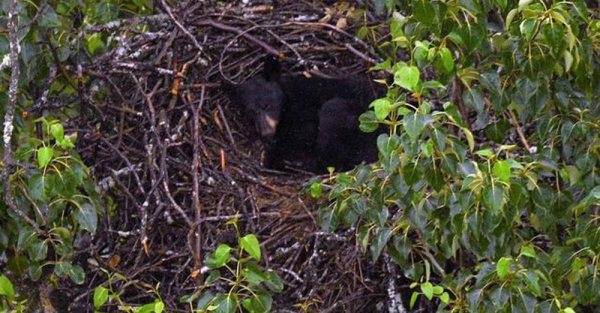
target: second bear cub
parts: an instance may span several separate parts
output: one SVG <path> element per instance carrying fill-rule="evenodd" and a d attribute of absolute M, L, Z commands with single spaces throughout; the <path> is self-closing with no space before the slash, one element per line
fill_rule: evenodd
<path fill-rule="evenodd" d="M 266 147 L 266 155 L 263 163 L 265 167 L 273 169 L 285 169 L 285 162 L 300 162 L 303 169 L 319 173 L 325 173 L 330 165 L 337 170 L 348 170 L 362 162 L 374 162 L 377 158 L 376 139 L 377 133 L 364 133 L 360 131 L 358 117 L 365 112 L 376 96 L 368 80 L 364 78 L 341 78 L 331 79 L 282 76 L 280 63 L 274 56 L 267 56 L 264 60 L 264 69 L 260 74 L 240 85 L 224 85 L 224 90 L 232 99 L 245 107 L 247 115 L 251 118 Z"/>

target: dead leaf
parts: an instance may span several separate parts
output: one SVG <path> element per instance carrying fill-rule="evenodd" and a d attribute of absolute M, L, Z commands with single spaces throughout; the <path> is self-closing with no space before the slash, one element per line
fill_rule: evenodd
<path fill-rule="evenodd" d="M 347 19 L 344 17 L 343 17 L 339 19 L 336 24 L 336 28 L 340 29 L 341 30 L 345 29 L 347 26 Z"/>

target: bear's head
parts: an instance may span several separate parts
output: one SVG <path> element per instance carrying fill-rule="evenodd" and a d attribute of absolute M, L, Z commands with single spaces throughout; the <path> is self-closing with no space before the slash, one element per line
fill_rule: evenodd
<path fill-rule="evenodd" d="M 271 141 L 275 135 L 276 129 L 279 123 L 283 104 L 284 96 L 280 83 L 281 75 L 281 68 L 278 59 L 274 56 L 269 55 L 264 58 L 264 69 L 259 75 L 239 85 L 225 84 L 222 85 L 223 91 L 234 101 L 244 106 L 246 113 L 254 122 L 256 128 L 263 140 L 267 142 Z"/>

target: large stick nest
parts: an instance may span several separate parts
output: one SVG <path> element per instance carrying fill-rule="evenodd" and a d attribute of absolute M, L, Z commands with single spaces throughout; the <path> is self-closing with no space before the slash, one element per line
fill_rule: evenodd
<path fill-rule="evenodd" d="M 383 265 L 373 264 L 359 251 L 354 229 L 329 235 L 319 231 L 316 219 L 317 204 L 300 194 L 300 189 L 312 175 L 300 171 L 283 173 L 266 170 L 260 166 L 261 145 L 252 127 L 235 104 L 230 103 L 218 88 L 223 81 L 241 82 L 260 71 L 262 56 L 269 53 L 283 56 L 283 68 L 291 74 L 339 77 L 361 73 L 378 60 L 369 45 L 353 35 L 365 22 L 374 26 L 380 21 L 366 12 L 361 21 L 351 17 L 348 11 L 368 5 L 360 1 L 340 5 L 329 1 L 292 1 L 251 3 L 247 1 L 224 4 L 217 1 L 173 1 L 178 6 L 170 7 L 158 0 L 159 15 L 87 28 L 88 33 L 102 31 L 127 36 L 114 36 L 118 46 L 91 62 L 79 64 L 77 70 L 92 77 L 87 86 L 87 99 L 82 99 L 82 110 L 76 127 L 80 132 L 79 152 L 98 179 L 102 190 L 111 200 L 98 232 L 78 254 L 78 261 L 87 265 L 87 285 L 77 288 L 66 283 L 55 294 L 57 310 L 91 311 L 93 287 L 107 283 L 107 276 L 99 267 L 129 278 L 113 287 L 124 292 L 121 297 L 127 304 L 145 304 L 154 297 L 147 291 L 160 283 L 159 291 L 169 310 L 184 310 L 179 297 L 198 291 L 205 273 L 199 271 L 204 257 L 220 243 L 235 244 L 235 231 L 226 222 L 237 215 L 242 233 L 255 233 L 260 240 L 266 260 L 261 264 L 276 271 L 286 281 L 283 293 L 274 295 L 274 308 L 281 312 L 299 311 L 299 304 L 309 305 L 308 311 L 331 312 L 371 312 L 384 309 L 387 298 Z"/>

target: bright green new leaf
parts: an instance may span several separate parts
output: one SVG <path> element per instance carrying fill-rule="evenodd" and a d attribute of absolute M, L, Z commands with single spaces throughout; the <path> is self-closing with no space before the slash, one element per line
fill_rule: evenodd
<path fill-rule="evenodd" d="M 445 73 L 449 73 L 454 69 L 455 65 L 452 55 L 451 51 L 446 47 L 444 47 L 440 49 L 440 55 Z"/>
<path fill-rule="evenodd" d="M 527 256 L 531 258 L 536 259 L 538 258 L 537 254 L 533 248 L 525 245 L 521 247 L 521 255 Z"/>
<path fill-rule="evenodd" d="M 394 78 L 394 83 L 399 86 L 410 91 L 416 91 L 415 89 L 420 79 L 420 73 L 419 69 L 415 66 L 405 66 L 400 68 L 400 70 L 395 73 Z"/>
<path fill-rule="evenodd" d="M 418 292 L 413 292 L 411 296 L 410 303 L 410 304 L 409 308 L 411 309 L 413 308 L 415 303 L 418 298 L 419 294 Z"/>
<path fill-rule="evenodd" d="M 370 107 L 373 107 L 376 116 L 379 121 L 383 120 L 389 115 L 392 104 L 390 100 L 386 98 L 382 98 L 376 100 L 371 103 Z"/>
<path fill-rule="evenodd" d="M 317 182 L 315 182 L 311 184 L 310 189 L 310 195 L 314 198 L 319 198 L 322 194 L 322 188 L 321 183 Z"/>
<path fill-rule="evenodd" d="M 261 256 L 260 244 L 257 238 L 254 234 L 249 234 L 240 239 L 239 245 L 241 246 L 243 250 L 247 252 L 253 258 L 258 261 L 260 260 Z"/>
<path fill-rule="evenodd" d="M 448 304 L 450 300 L 450 297 L 448 293 L 446 292 L 445 292 L 439 297 L 440 299 L 444 304 Z"/>
<path fill-rule="evenodd" d="M 424 295 L 430 300 L 433 298 L 434 292 L 433 286 L 430 282 L 426 282 L 422 284 L 421 284 L 420 288 Z"/>
<path fill-rule="evenodd" d="M 104 305 L 108 299 L 109 294 L 109 290 L 106 288 L 102 286 L 97 286 L 94 291 L 93 297 L 94 309 L 98 309 Z"/>
<path fill-rule="evenodd" d="M 502 280 L 504 280 L 510 271 L 511 261 L 512 259 L 507 257 L 503 257 L 498 261 L 496 270 L 498 277 Z"/>
<path fill-rule="evenodd" d="M 50 131 L 53 136 L 56 140 L 58 142 L 60 142 L 64 140 L 64 129 L 62 125 L 63 124 L 57 123 L 50 125 Z"/>
<path fill-rule="evenodd" d="M 510 164 L 506 161 L 499 161 L 494 164 L 493 169 L 494 174 L 502 181 L 506 183 L 510 183 L 511 169 Z"/>
<path fill-rule="evenodd" d="M 39 149 L 38 148 L 37 154 L 38 164 L 38 168 L 44 168 L 51 161 L 54 154 L 53 148 L 49 147 L 43 147 Z"/>
<path fill-rule="evenodd" d="M 13 286 L 9 279 L 5 276 L 4 275 L 0 275 L 0 295 L 5 296 L 6 296 L 10 299 L 13 299 L 15 295 Z"/>

